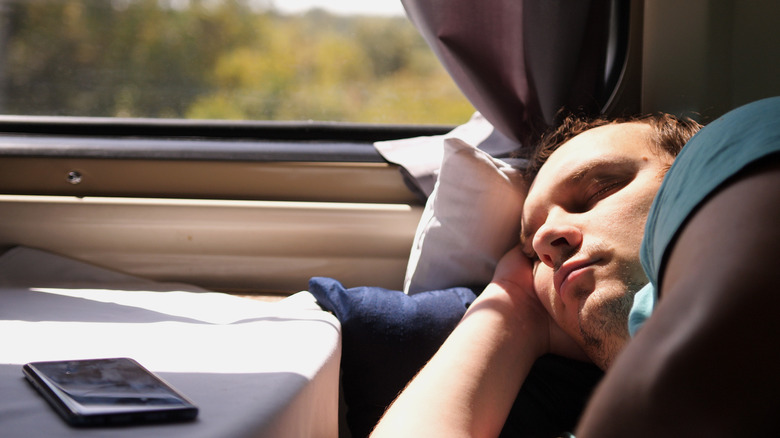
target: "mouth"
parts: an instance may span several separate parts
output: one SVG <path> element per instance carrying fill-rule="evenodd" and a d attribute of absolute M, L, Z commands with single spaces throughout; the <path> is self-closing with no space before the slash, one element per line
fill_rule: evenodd
<path fill-rule="evenodd" d="M 599 260 L 582 260 L 578 261 L 570 261 L 559 268 L 555 273 L 553 279 L 555 289 L 559 296 L 563 297 L 563 288 L 578 277 L 584 270 L 586 268 L 595 264 Z"/>

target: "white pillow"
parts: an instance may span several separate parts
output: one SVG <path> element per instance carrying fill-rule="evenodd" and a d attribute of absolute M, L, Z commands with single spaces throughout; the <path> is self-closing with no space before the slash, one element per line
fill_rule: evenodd
<path fill-rule="evenodd" d="M 436 184 L 428 200 L 414 239 L 404 283 L 404 292 L 411 294 L 431 290 L 462 286 L 484 286 L 490 282 L 497 262 L 507 251 L 517 244 L 520 227 L 520 214 L 527 190 L 520 170 L 467 143 L 454 132 L 444 138 L 443 159 Z"/>
<path fill-rule="evenodd" d="M 426 136 L 377 142 L 373 143 L 376 149 L 387 161 L 400 165 L 409 178 L 409 182 L 426 198 L 430 196 L 434 188 L 443 159 L 444 149 L 444 140 L 448 138 L 458 138 L 469 144 L 474 145 L 494 156 L 507 156 L 520 146 L 496 130 L 480 113 L 476 112 L 467 123 L 458 126 L 447 134 L 432 136 Z"/>

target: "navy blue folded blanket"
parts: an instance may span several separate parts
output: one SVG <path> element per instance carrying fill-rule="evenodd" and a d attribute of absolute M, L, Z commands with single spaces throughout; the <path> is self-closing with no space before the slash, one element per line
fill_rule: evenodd
<path fill-rule="evenodd" d="M 347 421 L 354 436 L 366 436 L 376 423 L 388 405 L 435 352 L 454 328 L 477 295 L 469 288 L 458 288 L 407 295 L 402 292 L 375 287 L 359 287 L 346 289 L 337 281 L 329 278 L 315 277 L 310 280 L 309 289 L 323 308 L 333 313 L 342 324 L 342 382 L 345 401 L 348 407 Z"/>
<path fill-rule="evenodd" d="M 344 400 L 347 406 L 346 418 L 352 437 L 363 437 L 368 435 L 387 407 L 426 362 L 430 359 L 457 324 L 477 295 L 472 289 L 463 287 L 424 292 L 411 295 L 398 291 L 375 287 L 344 288 L 337 280 L 316 276 L 309 281 L 309 290 L 323 308 L 336 316 L 342 327 L 342 358 L 341 363 Z M 519 396 L 502 436 L 552 436 L 573 427 L 592 388 L 601 376 L 600 370 L 592 365 L 552 356 L 546 356 L 538 361 Z"/>

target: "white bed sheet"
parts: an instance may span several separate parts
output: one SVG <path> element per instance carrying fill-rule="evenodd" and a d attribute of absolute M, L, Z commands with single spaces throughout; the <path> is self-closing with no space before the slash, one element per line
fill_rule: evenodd
<path fill-rule="evenodd" d="M 202 438 L 229 437 L 309 437 L 338 435 L 338 389 L 340 350 L 340 325 L 334 316 L 319 309 L 309 292 L 299 293 L 274 304 L 205 291 L 186 285 L 157 283 L 117 273 L 30 248 L 16 248 L 0 256 L 0 437 L 80 437 L 89 436 L 112 437 L 141 436 Z M 20 367 L 30 361 L 130 356 L 168 381 L 201 407 L 196 422 L 95 429 L 74 428 L 66 425 L 25 380 Z"/>

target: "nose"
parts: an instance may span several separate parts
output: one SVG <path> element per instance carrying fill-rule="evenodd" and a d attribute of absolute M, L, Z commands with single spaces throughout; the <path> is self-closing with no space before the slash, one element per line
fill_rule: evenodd
<path fill-rule="evenodd" d="M 582 233 L 580 229 L 574 225 L 561 223 L 553 223 L 548 221 L 537 230 L 533 240 L 532 245 L 541 262 L 550 267 L 556 270 L 569 258 L 575 253 L 582 243 Z"/>

